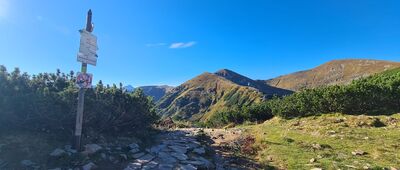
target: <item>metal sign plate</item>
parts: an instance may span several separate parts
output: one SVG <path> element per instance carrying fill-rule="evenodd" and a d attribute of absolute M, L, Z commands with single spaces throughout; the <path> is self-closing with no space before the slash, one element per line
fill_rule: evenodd
<path fill-rule="evenodd" d="M 93 75 L 88 73 L 84 73 L 78 72 L 76 81 L 76 85 L 80 88 L 92 88 L 92 81 Z"/>

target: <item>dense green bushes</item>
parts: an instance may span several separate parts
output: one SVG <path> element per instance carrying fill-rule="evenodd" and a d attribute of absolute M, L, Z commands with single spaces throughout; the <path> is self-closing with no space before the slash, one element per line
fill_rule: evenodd
<path fill-rule="evenodd" d="M 348 114 L 367 114 L 374 115 L 395 113 L 400 111 L 400 69 L 393 70 L 358 80 L 354 81 L 350 85 L 336 86 L 331 86 L 304 90 L 283 98 L 281 99 L 275 99 L 268 102 L 272 112 L 274 115 L 287 118 L 307 116 L 327 113 L 338 112 Z"/>
<path fill-rule="evenodd" d="M 75 78 L 74 73 L 65 74 L 58 71 L 55 73 L 46 73 L 33 76 L 23 73 L 23 75 L 17 67 L 13 72 L 9 73 L 4 66 L 0 66 L 0 131 L 20 130 L 29 131 L 43 131 L 60 135 L 72 136 L 74 129 L 76 112 L 77 96 L 77 89 L 74 84 Z M 104 86 L 100 81 L 95 88 L 86 90 L 85 100 L 84 123 L 84 133 L 89 135 L 101 133 L 106 134 L 129 133 L 142 132 L 149 127 L 151 123 L 157 119 L 151 100 L 146 97 L 140 89 L 132 93 L 125 93 L 121 84 L 119 88 L 115 85 L 111 86 Z"/>
<path fill-rule="evenodd" d="M 251 107 L 237 108 L 219 112 L 214 115 L 205 123 L 210 126 L 221 126 L 230 123 L 241 123 L 245 121 L 264 121 L 273 116 L 271 115 L 287 118 L 301 117 L 329 113 L 338 112 L 346 114 L 365 114 L 376 115 L 400 112 L 400 69 L 394 69 L 383 73 L 354 81 L 348 85 L 337 85 L 303 90 L 282 98 L 274 98 L 263 103 L 255 104 Z"/>

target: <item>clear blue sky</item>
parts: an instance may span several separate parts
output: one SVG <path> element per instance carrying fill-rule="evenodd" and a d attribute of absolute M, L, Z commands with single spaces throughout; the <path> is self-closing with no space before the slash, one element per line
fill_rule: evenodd
<path fill-rule="evenodd" d="M 78 30 L 84 27 L 86 13 L 89 8 L 93 9 L 94 34 L 98 36 L 99 56 L 97 68 L 90 66 L 88 72 L 93 73 L 96 81 L 101 79 L 106 83 L 117 83 L 121 82 L 135 86 L 161 84 L 178 85 L 191 78 L 206 71 L 213 72 L 223 68 L 230 69 L 254 79 L 267 79 L 280 75 L 314 67 L 332 59 L 353 58 L 364 58 L 400 61 L 400 0 L 289 0 L 128 0 L 109 1 L 99 0 L 0 0 L 0 63 L 11 69 L 16 66 L 31 74 L 42 72 L 53 72 L 59 67 L 63 72 L 78 71 L 81 65 L 75 60 L 79 44 L 79 35 Z"/>

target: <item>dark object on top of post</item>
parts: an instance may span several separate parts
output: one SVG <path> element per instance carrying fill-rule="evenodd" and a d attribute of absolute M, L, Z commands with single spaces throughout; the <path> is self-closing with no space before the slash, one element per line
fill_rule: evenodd
<path fill-rule="evenodd" d="M 87 20 L 86 27 L 86 31 L 91 32 L 93 32 L 92 17 L 92 12 L 90 8 L 87 14 Z"/>

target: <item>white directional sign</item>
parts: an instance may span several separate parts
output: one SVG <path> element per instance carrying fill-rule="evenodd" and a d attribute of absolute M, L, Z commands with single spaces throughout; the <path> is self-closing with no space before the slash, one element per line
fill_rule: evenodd
<path fill-rule="evenodd" d="M 78 72 L 78 73 L 76 81 L 76 85 L 80 88 L 91 88 L 92 86 L 92 81 L 93 75 L 88 73 L 84 73 Z"/>
<path fill-rule="evenodd" d="M 96 51 L 98 50 L 97 43 L 97 37 L 85 30 L 80 30 L 81 35 L 79 52 L 77 56 L 77 59 L 80 63 L 81 62 L 89 64 L 96 66 L 97 60 L 97 56 L 98 58 Z"/>

